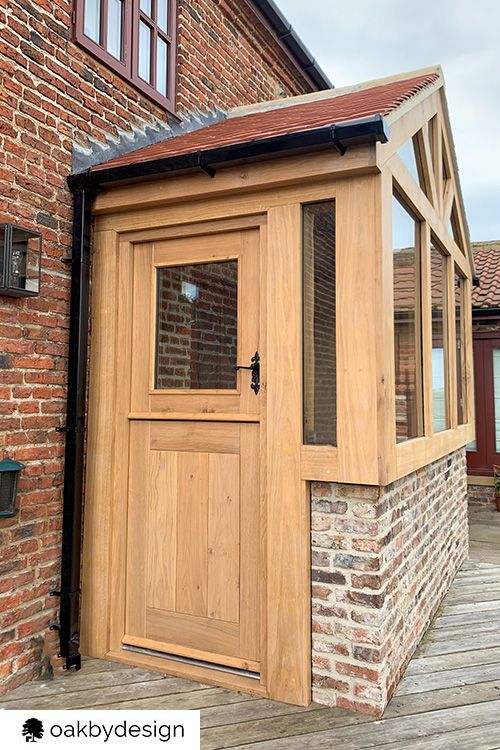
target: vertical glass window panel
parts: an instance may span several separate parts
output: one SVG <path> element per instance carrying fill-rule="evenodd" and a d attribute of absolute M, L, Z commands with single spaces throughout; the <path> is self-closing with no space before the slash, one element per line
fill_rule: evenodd
<path fill-rule="evenodd" d="M 100 43 L 101 11 L 101 0 L 85 0 L 84 25 L 84 34 L 97 43 Z"/>
<path fill-rule="evenodd" d="M 167 95 L 168 65 L 168 45 L 159 35 L 157 38 L 157 64 L 156 87 L 159 92 L 165 96 Z"/>
<path fill-rule="evenodd" d="M 151 18 L 152 18 L 152 0 L 140 0 L 140 9 L 147 15 Z"/>
<path fill-rule="evenodd" d="M 122 60 L 122 36 L 123 14 L 123 0 L 108 0 L 108 13 L 107 46 L 107 51 L 117 59 Z"/>
<path fill-rule="evenodd" d="M 466 423 L 466 413 L 467 413 L 465 381 L 465 352 L 464 329 L 463 302 L 463 298 L 464 278 L 455 270 L 455 312 L 456 330 L 455 334 L 456 356 L 457 394 L 457 420 L 459 425 Z"/>
<path fill-rule="evenodd" d="M 156 22 L 159 28 L 166 33 L 168 33 L 169 27 L 169 4 L 170 0 L 157 0 L 157 17 Z"/>
<path fill-rule="evenodd" d="M 495 452 L 500 454 L 500 349 L 496 348 L 492 349 L 493 361 L 493 385 L 494 397 L 495 419 Z"/>
<path fill-rule="evenodd" d="M 398 151 L 400 157 L 414 179 L 419 185 L 419 178 L 416 159 L 415 151 L 413 141 L 414 140 L 410 139 L 402 145 Z"/>
<path fill-rule="evenodd" d="M 420 295 L 420 255 L 418 245 L 418 224 L 395 196 L 393 202 L 393 259 L 394 281 L 394 329 L 395 359 L 396 437 L 398 443 L 423 435 L 421 354 Z"/>
<path fill-rule="evenodd" d="M 238 295 L 238 260 L 222 262 L 159 268 L 157 274 L 157 313 L 155 387 L 159 389 L 177 389 L 190 390 L 203 389 L 234 390 L 237 386 L 237 373 L 235 369 L 237 363 Z"/>
<path fill-rule="evenodd" d="M 142 21 L 140 21 L 139 46 L 139 76 L 148 83 L 151 83 L 151 30 L 149 26 Z"/>
<path fill-rule="evenodd" d="M 446 341 L 446 321 L 445 317 L 446 303 L 446 258 L 444 253 L 432 243 L 431 248 L 431 302 L 432 324 L 432 376 L 433 398 L 434 432 L 439 432 L 449 428 L 446 404 L 446 354 L 447 350 Z"/>
<path fill-rule="evenodd" d="M 303 353 L 304 443 L 312 445 L 337 445 L 336 362 L 336 279 L 335 256 L 335 201 L 303 206 L 303 247 L 304 349 Z"/>

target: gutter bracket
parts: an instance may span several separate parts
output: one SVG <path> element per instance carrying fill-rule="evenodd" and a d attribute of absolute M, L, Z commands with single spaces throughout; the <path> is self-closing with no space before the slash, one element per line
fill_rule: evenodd
<path fill-rule="evenodd" d="M 334 146 L 340 154 L 342 156 L 344 156 L 347 151 L 347 148 L 341 141 L 337 140 L 334 136 L 333 140 L 333 144 Z"/>
<path fill-rule="evenodd" d="M 201 170 L 207 174 L 210 178 L 215 178 L 216 174 L 216 170 L 211 166 L 207 164 L 203 153 L 199 151 L 198 156 L 198 164 Z"/>

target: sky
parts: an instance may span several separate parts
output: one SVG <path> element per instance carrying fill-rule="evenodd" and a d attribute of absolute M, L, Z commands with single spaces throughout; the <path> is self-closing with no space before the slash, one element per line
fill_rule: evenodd
<path fill-rule="evenodd" d="M 500 240 L 500 1 L 496 0 L 425 0 L 417 2 L 406 0 L 352 0 L 348 3 L 332 0 L 274 0 L 334 85 L 339 87 L 438 64 L 442 66 L 445 78 L 447 97 L 460 174 L 460 178 L 472 241 Z"/>

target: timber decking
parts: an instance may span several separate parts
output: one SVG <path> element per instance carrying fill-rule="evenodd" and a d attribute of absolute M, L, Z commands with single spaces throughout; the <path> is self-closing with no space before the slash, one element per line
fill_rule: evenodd
<path fill-rule="evenodd" d="M 314 705 L 300 708 L 158 674 L 153 672 L 116 663 L 85 658 L 83 670 L 66 677 L 30 683 L 12 692 L 0 702 L 0 708 L 40 709 L 44 708 L 183 709 L 202 709 L 202 750 L 233 748 L 249 750 L 308 750 L 340 747 L 344 750 L 381 747 L 390 750 L 500 750 L 500 514 L 473 513 L 471 523 L 471 559 L 463 565 L 432 626 L 416 652 L 382 720 L 377 721 L 366 715 Z"/>

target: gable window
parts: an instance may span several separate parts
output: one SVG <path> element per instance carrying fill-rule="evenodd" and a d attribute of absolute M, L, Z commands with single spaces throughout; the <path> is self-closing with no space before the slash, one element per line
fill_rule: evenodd
<path fill-rule="evenodd" d="M 74 38 L 77 43 L 131 83 L 143 93 L 171 112 L 175 112 L 176 50 L 176 22 L 177 0 L 75 0 L 74 25 Z"/>
<path fill-rule="evenodd" d="M 419 223 L 397 196 L 393 196 L 393 243 L 395 367 L 396 411 L 396 438 L 398 443 L 423 435 L 422 353 L 420 288 L 421 284 L 420 261 L 420 228 Z"/>
<path fill-rule="evenodd" d="M 449 429 L 449 420 L 447 410 L 446 388 L 448 355 L 447 338 L 447 324 L 446 315 L 447 305 L 446 292 L 447 260 L 446 256 L 433 238 L 430 255 L 431 265 L 431 304 L 432 326 L 432 374 L 434 433 Z"/>

